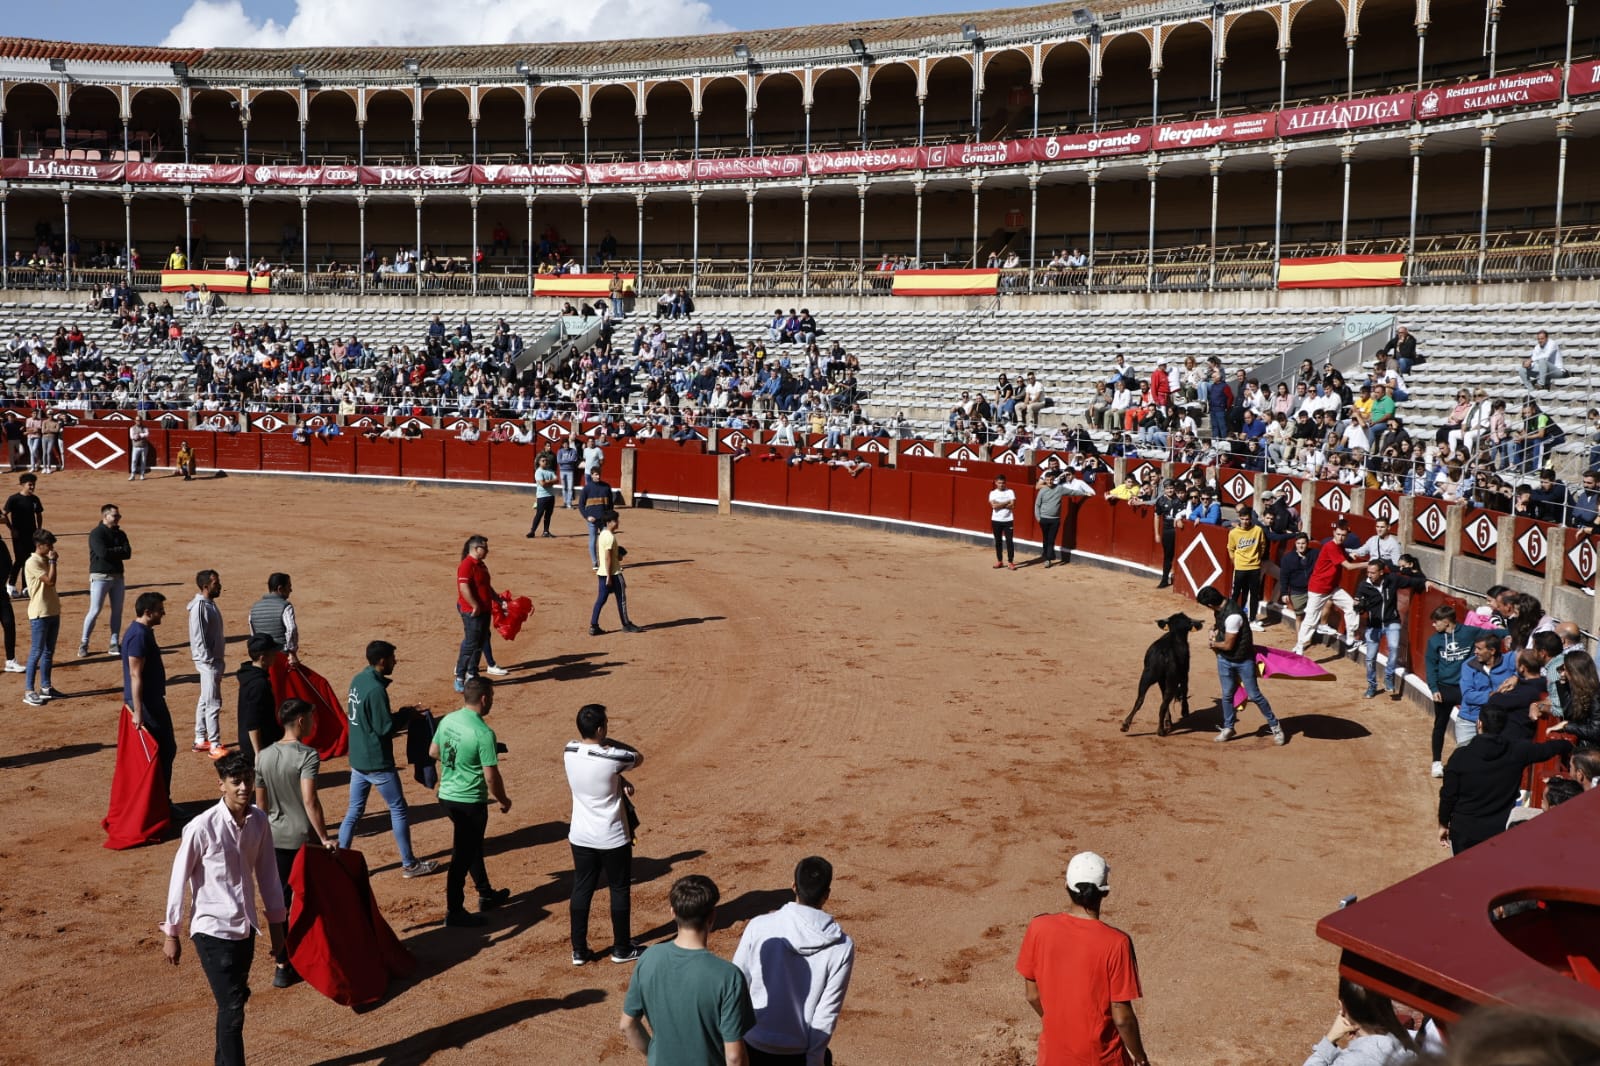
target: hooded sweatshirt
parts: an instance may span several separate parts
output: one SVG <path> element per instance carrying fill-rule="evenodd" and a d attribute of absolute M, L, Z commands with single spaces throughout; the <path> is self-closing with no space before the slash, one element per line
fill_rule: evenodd
<path fill-rule="evenodd" d="M 752 1047 L 774 1054 L 806 1054 L 808 1066 L 821 1066 L 848 987 L 854 959 L 854 943 L 831 917 L 821 910 L 790 901 L 779 910 L 751 920 L 746 927 L 732 961 L 745 974 L 758 1022 L 744 1037 Z"/>
<path fill-rule="evenodd" d="M 1524 767 L 1572 751 L 1572 744 L 1564 739 L 1539 743 L 1509 738 L 1502 734 L 1481 734 L 1468 745 L 1456 749 L 1445 767 L 1438 814 L 1439 825 L 1450 828 L 1452 839 L 1458 849 L 1486 840 L 1505 829 L 1508 818 L 1518 799 Z"/>

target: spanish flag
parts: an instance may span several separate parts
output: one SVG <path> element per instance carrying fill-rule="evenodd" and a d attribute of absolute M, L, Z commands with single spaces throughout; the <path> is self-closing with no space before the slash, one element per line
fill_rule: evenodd
<path fill-rule="evenodd" d="M 893 273 L 892 294 L 898 296 L 960 296 L 993 295 L 998 291 L 999 272 L 995 270 L 900 270 Z"/>
<path fill-rule="evenodd" d="M 563 274 L 537 275 L 534 280 L 534 296 L 541 297 L 592 299 L 608 297 L 612 278 L 611 274 L 601 273 L 597 274 Z M 634 292 L 634 273 L 620 274 L 624 292 Z"/>
<path fill-rule="evenodd" d="M 1399 286 L 1403 284 L 1405 255 L 1346 255 L 1339 256 L 1281 259 L 1279 265 L 1279 289 L 1316 288 L 1349 288 Z"/>
<path fill-rule="evenodd" d="M 174 271 L 164 270 L 161 274 L 161 292 L 179 292 L 188 290 L 192 286 L 206 285 L 210 291 L 224 293 L 265 293 L 271 291 L 271 275 L 253 276 L 248 272 L 194 270 Z"/>

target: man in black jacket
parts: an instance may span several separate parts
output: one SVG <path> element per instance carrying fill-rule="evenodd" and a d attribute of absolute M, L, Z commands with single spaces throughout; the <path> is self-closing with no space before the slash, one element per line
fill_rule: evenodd
<path fill-rule="evenodd" d="M 120 528 L 120 509 L 114 503 L 102 506 L 100 523 L 88 534 L 89 555 L 88 566 L 90 580 L 89 607 L 83 624 L 78 654 L 79 659 L 88 656 L 90 638 L 102 609 L 109 598 L 110 604 L 110 655 L 118 655 L 125 590 L 124 561 L 132 556 L 128 535 Z"/>
<path fill-rule="evenodd" d="M 236 673 L 239 685 L 238 716 L 240 743 L 239 750 L 253 763 L 257 753 L 281 739 L 283 731 L 276 714 L 277 707 L 269 673 L 273 661 L 282 648 L 275 638 L 265 634 L 250 636 L 247 645 L 250 661 L 241 665 Z"/>
<path fill-rule="evenodd" d="M 1492 702 L 1480 712 L 1479 735 L 1473 743 L 1456 749 L 1445 768 L 1438 813 L 1440 843 L 1457 854 L 1502 832 L 1518 798 L 1525 767 L 1572 751 L 1573 745 L 1568 740 L 1550 740 L 1540 743 L 1503 736 L 1510 711 Z"/>

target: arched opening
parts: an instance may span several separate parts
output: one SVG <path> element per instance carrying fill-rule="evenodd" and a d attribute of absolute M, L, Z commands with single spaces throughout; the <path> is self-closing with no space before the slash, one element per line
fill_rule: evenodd
<path fill-rule="evenodd" d="M 924 116 L 924 138 L 927 143 L 946 143 L 971 139 L 973 131 L 973 67 L 969 56 L 958 55 L 941 58 L 928 69 Z"/>
<path fill-rule="evenodd" d="M 1150 69 L 1151 54 L 1148 40 L 1141 33 L 1129 32 L 1102 41 L 1101 78 L 1099 93 L 1099 120 L 1101 124 L 1134 125 L 1148 120 L 1152 110 L 1152 81 Z"/>
<path fill-rule="evenodd" d="M 568 86 L 551 86 L 540 90 L 535 97 L 533 140 L 536 160 L 547 163 L 581 161 L 583 146 L 583 129 L 581 115 L 581 103 L 576 91 Z"/>
<path fill-rule="evenodd" d="M 700 124 L 700 145 L 702 153 L 740 155 L 746 151 L 748 144 L 746 125 L 746 86 L 742 79 L 730 77 L 719 77 L 703 85 Z"/>
<path fill-rule="evenodd" d="M 903 63 L 892 63 L 874 68 L 870 71 L 871 87 L 868 118 L 868 136 L 870 141 L 902 144 L 914 142 L 918 134 L 917 79 L 916 72 L 910 65 Z M 816 138 L 814 126 L 813 139 L 815 144 Z"/>
<path fill-rule="evenodd" d="M 52 157 L 56 149 L 61 148 L 59 109 L 55 92 L 49 87 L 35 82 L 11 85 L 5 93 L 6 116 L 4 154 L 23 158 Z"/>
<path fill-rule="evenodd" d="M 812 145 L 829 145 L 837 147 L 857 147 L 862 140 L 860 106 L 861 80 L 857 68 L 832 68 L 816 74 L 813 82 Z"/>
<path fill-rule="evenodd" d="M 415 160 L 413 113 L 412 99 L 401 90 L 382 90 L 368 95 L 366 102 L 366 123 L 364 131 L 364 158 L 367 163 L 381 165 L 402 165 Z"/>
<path fill-rule="evenodd" d="M 66 145 L 70 158 L 77 160 L 98 161 L 111 159 L 113 150 L 120 159 L 121 141 L 120 105 L 116 95 L 109 89 L 99 86 L 77 86 L 68 97 L 68 112 L 66 118 Z"/>
<path fill-rule="evenodd" d="M 638 158 L 638 121 L 636 115 L 636 100 L 632 87 L 618 84 L 610 84 L 593 88 L 590 99 L 590 157 L 592 161 L 613 161 L 632 160 Z"/>
<path fill-rule="evenodd" d="M 1040 133 L 1072 133 L 1089 123 L 1089 54 L 1083 41 L 1069 40 L 1053 46 L 1045 54 L 1042 65 L 1042 79 L 1040 95 Z"/>
<path fill-rule="evenodd" d="M 460 165 L 471 161 L 472 135 L 469 101 L 463 92 L 453 89 L 435 89 L 427 92 L 423 100 L 421 138 L 421 154 L 424 162 L 434 165 Z"/>
<path fill-rule="evenodd" d="M 481 161 L 503 164 L 526 161 L 526 141 L 525 102 L 521 88 L 497 87 L 481 93 L 479 100 L 478 154 Z"/>
<path fill-rule="evenodd" d="M 1355 92 L 1389 92 L 1414 87 L 1416 72 L 1416 51 L 1415 4 L 1408 1 L 1384 5 L 1368 3 L 1357 7 L 1358 35 L 1355 51 Z M 1518 8 L 1534 6 L 1519 2 Z"/>
<path fill-rule="evenodd" d="M 692 95 L 687 84 L 677 81 L 663 81 L 647 88 L 646 145 L 646 157 L 661 159 L 684 159 L 692 155 L 694 126 L 692 112 Z"/>
<path fill-rule="evenodd" d="M 757 107 L 754 119 L 757 149 L 799 152 L 804 139 L 805 118 L 803 100 L 803 88 L 797 76 L 789 72 L 779 72 L 762 78 L 757 84 L 756 93 Z"/>
<path fill-rule="evenodd" d="M 1287 97 L 1294 101 L 1312 101 L 1345 94 L 1347 87 L 1347 49 L 1345 39 L 1345 9 L 1339 0 L 1313 0 L 1291 15 L 1287 69 Z"/>
<path fill-rule="evenodd" d="M 252 160 L 266 163 L 295 164 L 300 163 L 299 142 L 299 105 L 297 97 L 281 90 L 269 90 L 252 96 L 250 102 L 249 146 Z"/>
<path fill-rule="evenodd" d="M 1029 136 L 1033 126 L 1033 95 L 1031 85 L 1031 57 L 1013 48 L 988 54 L 983 65 L 983 89 L 979 135 L 981 141 L 991 141 Z"/>
<path fill-rule="evenodd" d="M 1224 112 L 1252 112 L 1277 107 L 1279 82 L 1278 23 L 1271 13 L 1255 11 L 1229 18 L 1225 27 L 1226 56 L 1221 73 L 1221 106 Z"/>
<path fill-rule="evenodd" d="M 174 92 L 160 88 L 147 88 L 136 92 L 131 101 L 130 144 L 141 151 L 145 160 L 181 161 L 183 157 L 183 136 L 180 103 Z"/>
<path fill-rule="evenodd" d="M 354 162 L 359 150 L 356 102 L 350 94 L 341 90 L 326 90 L 313 93 L 308 104 L 307 151 L 313 162 L 347 165 Z"/>
<path fill-rule="evenodd" d="M 1162 68 L 1159 75 L 1159 103 L 1161 114 L 1170 120 L 1183 121 L 1193 117 L 1196 113 L 1209 114 L 1215 107 L 1212 99 L 1213 43 L 1210 23 L 1190 21 L 1169 31 L 1163 41 L 1162 54 Z"/>
<path fill-rule="evenodd" d="M 1567 4 L 1564 0 L 1520 0 L 1514 5 L 1507 5 L 1501 16 L 1496 53 L 1498 70 L 1514 69 L 1563 62 L 1565 53 Z M 1578 7 L 1579 18 L 1575 22 L 1575 38 L 1584 7 L 1594 7 L 1580 3 Z"/>
<path fill-rule="evenodd" d="M 243 127 L 240 121 L 239 101 L 233 94 L 218 90 L 200 90 L 191 96 L 191 155 L 196 161 L 223 163 L 243 162 Z"/>

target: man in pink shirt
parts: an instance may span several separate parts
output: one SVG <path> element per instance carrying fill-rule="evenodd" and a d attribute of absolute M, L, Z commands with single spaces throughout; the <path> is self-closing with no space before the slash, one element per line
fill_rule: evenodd
<path fill-rule="evenodd" d="M 222 801 L 194 818 L 184 829 L 171 874 L 165 917 L 160 927 L 164 935 L 163 954 L 176 967 L 181 959 L 180 930 L 186 889 L 193 892 L 190 937 L 217 1004 L 215 1062 L 220 1066 L 244 1066 L 243 1028 L 245 1003 L 250 994 L 248 979 L 260 924 L 255 908 L 255 893 L 258 888 L 268 919 L 272 953 L 278 957 L 284 945 L 287 914 L 267 814 L 253 806 L 255 773 L 247 757 L 237 751 L 215 762 Z"/>

